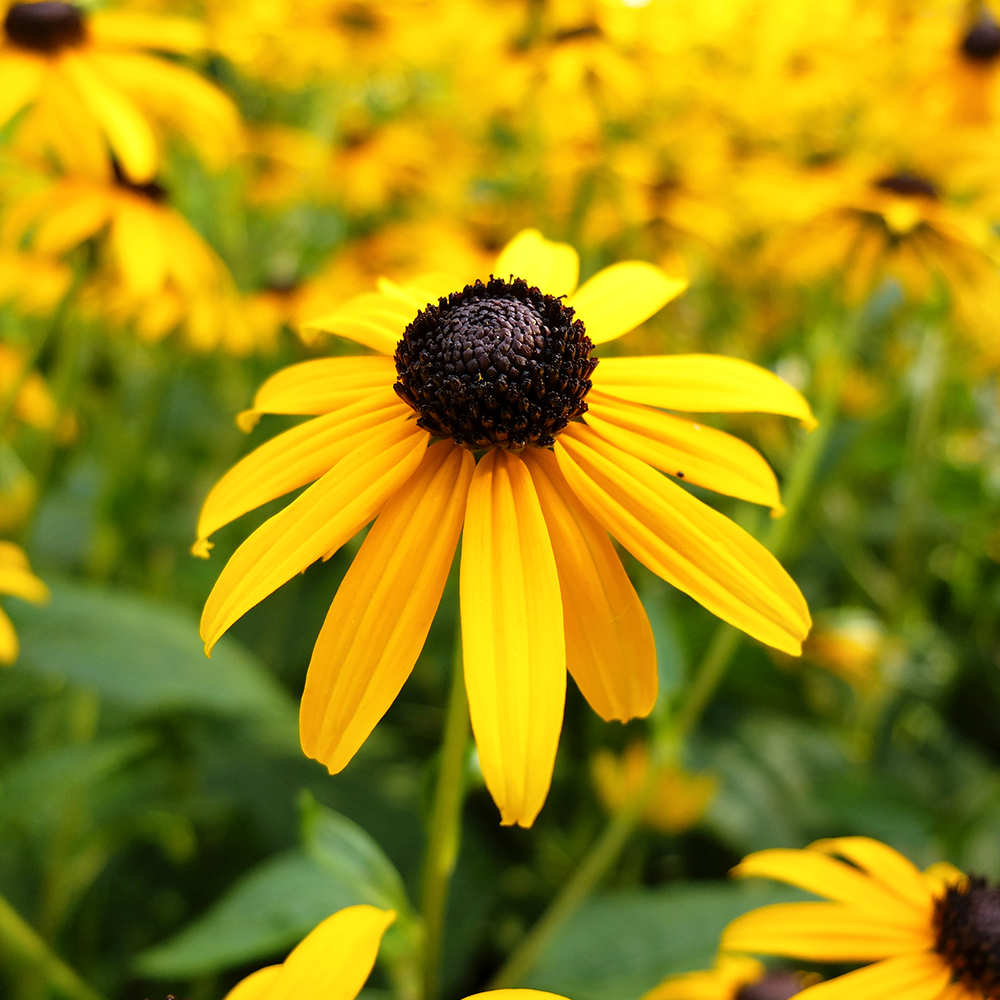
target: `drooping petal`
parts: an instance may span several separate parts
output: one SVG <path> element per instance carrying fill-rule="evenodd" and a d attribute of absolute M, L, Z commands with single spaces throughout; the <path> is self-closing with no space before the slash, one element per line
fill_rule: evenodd
<path fill-rule="evenodd" d="M 16 661 L 19 654 L 19 641 L 12 623 L 6 613 L 0 607 L 0 665 L 8 665 Z"/>
<path fill-rule="evenodd" d="M 773 472 L 763 456 L 748 444 L 724 432 L 640 405 L 628 403 L 592 389 L 587 398 L 589 409 L 584 419 L 599 434 L 630 454 L 673 476 L 720 493 L 781 510 L 778 485 Z"/>
<path fill-rule="evenodd" d="M 380 291 L 364 293 L 347 301 L 333 312 L 303 324 L 303 330 L 333 333 L 350 339 L 385 355 L 392 355 L 405 329 L 415 317 L 418 310 L 414 308 L 410 299 Z"/>
<path fill-rule="evenodd" d="M 111 231 L 111 243 L 118 268 L 129 292 L 139 298 L 145 298 L 159 291 L 165 283 L 167 271 L 167 248 L 164 244 L 163 228 L 157 215 L 157 206 L 142 203 L 139 198 L 126 197 L 118 199 Z"/>
<path fill-rule="evenodd" d="M 811 623 L 805 601 L 795 584 L 771 553 L 732 521 L 701 502 L 644 463 L 623 452 L 584 425 L 571 423 L 556 441 L 555 451 L 561 468 L 575 493 L 606 530 L 651 570 L 690 595 L 717 616 L 769 645 L 798 656 Z"/>
<path fill-rule="evenodd" d="M 337 549 L 367 524 L 418 467 L 430 436 L 410 422 L 398 422 L 373 432 L 365 446 L 354 450 L 278 514 L 274 515 L 241 544 L 224 568 L 206 602 L 201 623 L 201 633 L 208 653 L 221 635 L 246 612 L 296 574 Z"/>
<path fill-rule="evenodd" d="M 361 990 L 374 965 L 383 933 L 397 916 L 393 910 L 386 911 L 367 905 L 358 905 L 341 910 L 327 918 L 305 937 L 279 966 L 272 966 L 259 971 L 241 982 L 228 994 L 225 1000 L 353 1000 Z"/>
<path fill-rule="evenodd" d="M 566 661 L 562 606 L 557 569 L 543 513 L 527 467 L 517 455 L 495 448 L 478 463 L 469 492 L 461 557 L 460 586 L 464 670 L 472 724 L 485 781 L 501 813 L 502 825 L 531 826 L 542 805 L 550 785 L 564 709 Z"/>
<path fill-rule="evenodd" d="M 241 429 L 247 432 L 253 429 L 262 413 L 320 415 L 356 403 L 395 381 L 396 373 L 392 358 L 367 356 L 312 359 L 280 370 L 266 380 L 256 394 L 252 408 L 239 414 L 237 420 Z"/>
<path fill-rule="evenodd" d="M 565 303 L 574 309 L 586 328 L 587 334 L 595 345 L 614 340 L 639 326 L 688 287 L 687 279 L 669 275 L 651 263 L 640 261 L 625 261 L 608 266 L 586 282 Z"/>
<path fill-rule="evenodd" d="M 494 277 L 507 281 L 511 276 L 524 279 L 529 285 L 536 286 L 545 294 L 556 296 L 569 295 L 576 286 L 579 273 L 579 260 L 576 250 L 570 245 L 546 240 L 537 229 L 525 229 L 516 235 L 501 251 L 493 270 Z"/>
<path fill-rule="evenodd" d="M 929 923 L 930 896 L 925 894 L 923 903 L 915 906 L 904 902 L 895 892 L 858 869 L 816 850 L 779 849 L 762 850 L 748 855 L 731 872 L 736 877 L 756 877 L 767 878 L 797 886 L 808 891 L 851 906 L 870 914 L 880 914 L 883 919 L 906 923 Z"/>
<path fill-rule="evenodd" d="M 389 501 L 376 520 L 340 586 L 314 648 L 300 707 L 300 732 L 303 751 L 336 774 L 346 766 L 399 693 L 421 651 L 441 597 L 460 536 L 468 492 L 475 464 L 471 453 L 447 440 L 429 446 L 417 471 Z"/>
<path fill-rule="evenodd" d="M 6 49 L 0 55 L 0 128 L 4 125 L 38 95 L 46 68 L 45 61 L 39 57 Z"/>
<path fill-rule="evenodd" d="M 595 388 L 618 398 L 666 409 L 690 412 L 752 412 L 773 413 L 794 417 L 810 428 L 815 426 L 815 419 L 807 402 L 801 394 L 772 372 L 741 359 L 719 356 L 694 354 L 601 359 L 592 377 Z"/>
<path fill-rule="evenodd" d="M 796 996 L 805 1000 L 925 1000 L 937 1000 L 949 992 L 948 982 L 952 974 L 939 955 L 925 952 L 894 957 L 809 987 Z"/>
<path fill-rule="evenodd" d="M 644 609 L 604 529 L 583 506 L 568 485 L 552 452 L 529 448 L 521 456 L 529 470 L 542 507 L 558 570 L 566 634 L 566 665 L 588 702 L 603 719 L 624 721 L 646 715 L 651 711 L 657 696 L 656 652 L 651 628 Z"/>
<path fill-rule="evenodd" d="M 723 933 L 720 944 L 722 950 L 758 954 L 775 954 L 818 961 L 845 962 L 875 960 L 933 947 L 933 932 L 929 922 L 924 926 L 901 926 L 877 915 L 837 903 L 804 902 L 776 904 L 753 910 L 731 922 Z"/>
<path fill-rule="evenodd" d="M 256 507 L 317 479 L 353 450 L 364 447 L 374 429 L 386 424 L 404 422 L 411 412 L 390 388 L 382 388 L 356 403 L 306 422 L 273 438 L 239 461 L 213 487 L 203 505 L 198 524 L 198 545 L 224 525 Z"/>
<path fill-rule="evenodd" d="M 86 58 L 68 50 L 59 57 L 59 69 L 77 88 L 83 101 L 106 133 L 110 145 L 125 173 L 132 180 L 139 183 L 150 181 L 155 174 L 157 163 L 157 146 L 149 124 L 135 105 L 125 94 L 109 85 L 94 70 Z"/>

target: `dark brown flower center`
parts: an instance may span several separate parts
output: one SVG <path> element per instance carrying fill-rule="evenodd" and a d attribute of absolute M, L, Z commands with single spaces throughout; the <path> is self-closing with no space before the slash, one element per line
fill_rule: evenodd
<path fill-rule="evenodd" d="M 766 973 L 764 977 L 754 982 L 746 984 L 736 993 L 735 1000 L 787 1000 L 802 991 L 803 987 L 801 981 L 792 972 L 781 970 Z"/>
<path fill-rule="evenodd" d="M 116 185 L 157 204 L 167 202 L 167 190 L 161 185 L 155 182 L 136 183 L 128 178 L 117 159 L 113 158 L 112 163 Z"/>
<path fill-rule="evenodd" d="M 934 925 L 937 933 L 936 948 L 951 968 L 955 979 L 973 991 L 977 991 L 990 1000 L 1000 1000 L 1000 886 L 990 888 L 983 877 L 970 877 L 966 882 L 956 887 L 950 887 L 935 904 Z"/>
<path fill-rule="evenodd" d="M 53 54 L 65 48 L 81 45 L 86 39 L 86 26 L 83 13 L 75 5 L 57 0 L 44 0 L 36 3 L 16 3 L 9 8 L 4 21 L 4 28 L 7 39 L 16 46 L 45 54 Z"/>
<path fill-rule="evenodd" d="M 938 197 L 938 191 L 934 184 L 925 178 L 918 175 L 903 172 L 880 178 L 873 183 L 877 189 L 888 191 L 903 197 L 923 197 L 935 199 Z"/>
<path fill-rule="evenodd" d="M 439 437 L 450 437 L 466 448 L 549 446 L 569 421 L 587 411 L 585 396 L 592 386 L 590 377 L 598 361 L 589 357 L 593 345 L 572 309 L 519 278 L 507 281 L 491 277 L 486 284 L 478 281 L 422 310 L 406 329 L 396 349 L 397 392 L 420 416 L 417 424 Z"/>
<path fill-rule="evenodd" d="M 984 10 L 966 34 L 961 43 L 961 51 L 966 58 L 973 62 L 986 63 L 992 62 L 1000 53 L 1000 25 L 989 12 Z"/>

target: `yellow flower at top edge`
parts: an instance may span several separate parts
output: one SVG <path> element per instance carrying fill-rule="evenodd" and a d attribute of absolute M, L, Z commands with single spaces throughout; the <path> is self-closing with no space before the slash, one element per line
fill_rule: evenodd
<path fill-rule="evenodd" d="M 27 557 L 22 549 L 14 543 L 0 540 L 0 594 L 18 597 L 36 604 L 45 603 L 49 597 L 48 587 L 31 572 Z M 19 651 L 19 642 L 12 623 L 4 611 L 0 608 L 0 664 L 8 665 L 16 661 Z"/>
<path fill-rule="evenodd" d="M 732 436 L 657 409 L 773 412 L 813 421 L 804 398 L 774 374 L 742 360 L 702 355 L 592 360 L 591 348 L 631 331 L 684 289 L 686 283 L 643 261 L 616 263 L 577 288 L 578 260 L 575 250 L 528 229 L 501 251 L 490 279 L 458 290 L 438 275 L 402 287 L 387 281 L 311 325 L 351 338 L 379 354 L 311 360 L 278 372 L 263 385 L 241 422 L 245 428 L 263 411 L 320 415 L 265 444 L 238 463 L 212 490 L 201 512 L 195 553 L 207 556 L 213 531 L 259 505 L 313 481 L 314 485 L 251 535 L 228 561 L 206 603 L 201 625 L 207 651 L 250 608 L 318 559 L 329 557 L 370 521 L 376 519 L 335 598 L 314 649 L 301 706 L 300 733 L 304 751 L 336 773 L 348 763 L 399 692 L 421 651 L 462 534 L 460 592 L 465 680 L 482 771 L 505 824 L 531 825 L 548 792 L 562 721 L 567 667 L 591 705 L 606 720 L 646 715 L 656 700 L 656 662 L 651 627 L 607 533 L 658 574 L 760 641 L 797 655 L 811 622 L 802 594 L 774 557 L 745 531 L 659 472 L 774 508 L 780 504 L 775 476 L 757 451 Z"/>
<path fill-rule="evenodd" d="M 787 1000 L 803 991 L 805 977 L 786 970 L 769 971 L 756 959 L 740 955 L 719 954 L 712 969 L 680 974 L 669 977 L 644 995 L 640 1000 Z"/>
<path fill-rule="evenodd" d="M 804 850 L 778 849 L 749 854 L 733 871 L 736 876 L 768 878 L 797 886 L 830 901 L 776 904 L 755 910 L 733 921 L 724 932 L 719 946 L 725 951 L 779 955 L 816 962 L 872 964 L 807 988 L 799 996 L 804 1000 L 875 1000 L 883 997 L 898 1000 L 992 1000 L 1000 995 L 1000 888 L 988 886 L 984 878 L 968 877 L 948 863 L 937 863 L 921 873 L 909 860 L 883 843 L 861 836 L 817 841 Z"/>
<path fill-rule="evenodd" d="M 301 941 L 282 963 L 263 968 L 246 977 L 227 994 L 225 1000 L 353 1000 L 361 991 L 375 963 L 383 934 L 396 918 L 394 910 L 385 911 L 369 905 L 356 905 L 339 911 L 323 921 Z M 476 994 L 467 1000 L 566 1000 L 558 995 L 529 989 L 505 989 Z"/>
<path fill-rule="evenodd" d="M 148 182 L 157 174 L 159 144 L 152 122 L 163 124 L 185 136 L 211 165 L 223 165 L 240 146 L 240 121 L 235 106 L 221 91 L 188 69 L 142 50 L 188 53 L 204 47 L 204 29 L 195 21 L 124 12 L 101 12 L 90 16 L 74 4 L 52 0 L 11 4 L 6 11 L 0 48 L 0 128 L 28 105 L 34 105 L 25 124 L 59 155 L 65 167 L 90 173 L 106 159 L 108 146 L 131 181 Z"/>

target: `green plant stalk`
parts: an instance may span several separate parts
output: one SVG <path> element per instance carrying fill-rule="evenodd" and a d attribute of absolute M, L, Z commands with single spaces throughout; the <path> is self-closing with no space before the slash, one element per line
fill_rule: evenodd
<path fill-rule="evenodd" d="M 457 645 L 451 685 L 447 706 L 438 780 L 435 792 L 426 854 L 423 869 L 421 911 L 424 933 L 423 964 L 424 1000 L 435 1000 L 438 990 L 445 915 L 450 882 L 457 860 L 461 836 L 461 816 L 465 790 L 465 759 L 470 730 L 469 712 L 462 665 L 460 637 Z"/>
<path fill-rule="evenodd" d="M 30 970 L 32 974 L 42 977 L 49 988 L 68 1000 L 103 1000 L 102 996 L 82 980 L 76 972 L 54 953 L 41 937 L 17 912 L 4 897 L 0 895 L 0 954 L 10 966 Z"/>

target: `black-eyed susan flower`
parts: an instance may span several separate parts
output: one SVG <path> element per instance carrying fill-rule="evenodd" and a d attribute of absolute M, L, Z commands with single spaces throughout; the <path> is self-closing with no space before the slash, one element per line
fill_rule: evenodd
<path fill-rule="evenodd" d="M 324 920 L 303 939 L 282 963 L 260 969 L 245 978 L 228 993 L 225 1000 L 353 1000 L 361 991 L 375 963 L 383 934 L 395 919 L 395 912 L 382 910 L 369 905 L 357 905 L 339 911 Z M 467 1000 L 565 1000 L 557 995 L 535 990 L 520 989 L 491 991 L 473 995 Z"/>
<path fill-rule="evenodd" d="M 608 537 L 609 533 L 655 572 L 760 641 L 797 655 L 811 622 L 801 593 L 773 556 L 749 535 L 663 474 L 776 508 L 780 499 L 773 474 L 758 452 L 729 435 L 657 409 L 776 412 L 812 420 L 804 398 L 775 375 L 741 360 L 700 355 L 593 360 L 590 349 L 632 330 L 682 290 L 685 283 L 642 261 L 613 264 L 578 288 L 576 251 L 529 229 L 503 249 L 490 279 L 459 290 L 437 275 L 402 286 L 387 281 L 312 325 L 353 339 L 380 354 L 312 360 L 280 371 L 265 383 L 241 423 L 250 427 L 261 412 L 320 414 L 243 458 L 213 489 L 202 508 L 195 551 L 206 556 L 213 531 L 259 505 L 315 480 L 315 484 L 251 535 L 226 565 L 206 603 L 201 626 L 207 649 L 250 608 L 314 561 L 329 556 L 374 518 L 375 522 L 338 592 L 314 649 L 301 706 L 300 731 L 304 751 L 336 773 L 348 763 L 400 690 L 422 648 L 462 534 L 460 589 L 465 679 L 482 770 L 505 824 L 531 825 L 548 791 L 562 720 L 567 667 L 594 709 L 607 721 L 648 714 L 656 698 L 655 649 L 646 615 Z"/>
<path fill-rule="evenodd" d="M 159 141 L 156 130 L 161 124 L 186 137 L 209 163 L 220 165 L 228 161 L 240 144 L 240 120 L 234 105 L 222 92 L 185 67 L 150 54 L 146 50 L 186 53 L 205 47 L 204 28 L 194 21 L 126 12 L 100 12 L 89 16 L 81 7 L 59 0 L 6 4 L 0 59 L 0 127 L 30 104 L 29 126 L 69 167 L 91 173 L 107 159 L 108 146 L 129 178 L 139 183 L 151 180 L 158 169 Z"/>
<path fill-rule="evenodd" d="M 778 904 L 757 909 L 733 921 L 722 935 L 721 948 L 728 951 L 780 955 L 817 962 L 874 963 L 806 989 L 799 995 L 805 1000 L 967 1000 L 984 1000 L 1000 996 L 1000 888 L 989 888 L 984 878 L 968 877 L 947 863 L 937 863 L 921 873 L 910 861 L 886 845 L 862 836 L 820 840 L 804 850 L 778 849 L 752 853 L 733 870 L 736 876 L 769 878 L 801 887 L 830 901 Z"/>
<path fill-rule="evenodd" d="M 39 604 L 44 603 L 49 599 L 48 586 L 31 572 L 27 556 L 18 545 L 7 541 L 0 541 L 0 594 L 14 596 L 30 602 Z M 5 665 L 13 663 L 17 658 L 19 651 L 19 642 L 12 623 L 6 613 L 0 608 L 0 664 Z"/>
<path fill-rule="evenodd" d="M 788 1000 L 802 991 L 806 980 L 801 976 L 786 970 L 768 971 L 762 963 L 750 957 L 741 955 L 719 954 L 711 970 L 703 970 L 671 976 L 642 996 L 642 1000 Z"/>

